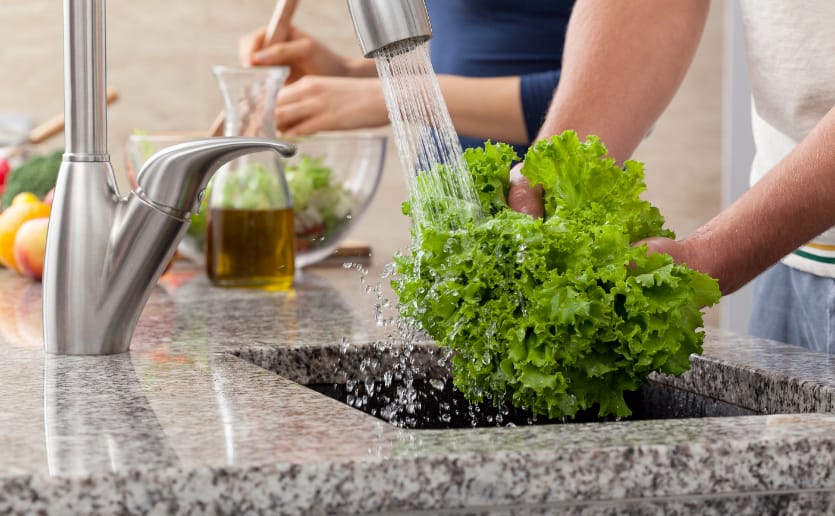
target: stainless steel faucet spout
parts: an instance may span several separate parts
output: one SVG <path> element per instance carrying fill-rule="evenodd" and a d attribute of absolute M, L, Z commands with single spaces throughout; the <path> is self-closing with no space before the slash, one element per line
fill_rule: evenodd
<path fill-rule="evenodd" d="M 170 147 L 149 158 L 136 178 L 142 195 L 153 204 L 173 210 L 196 212 L 199 194 L 205 189 L 213 173 L 224 163 L 249 153 L 266 150 L 272 150 L 285 157 L 291 157 L 295 151 L 295 145 L 279 141 L 271 141 L 258 138 L 229 137 L 197 140 Z"/>
<path fill-rule="evenodd" d="M 120 353 L 128 350 L 134 329 L 146 302 L 190 223 L 190 212 L 196 212 L 200 195 L 214 172 L 225 163 L 246 153 L 272 151 L 284 156 L 291 156 L 295 150 L 292 145 L 271 140 L 252 138 L 207 138 L 167 148 L 150 158 L 137 177 L 139 187 L 124 198 L 119 196 L 107 149 L 106 129 L 104 0 L 65 0 L 65 109 L 67 124 L 66 148 L 55 191 L 48 231 L 43 280 L 44 345 L 46 352 L 56 354 L 93 355 Z"/>

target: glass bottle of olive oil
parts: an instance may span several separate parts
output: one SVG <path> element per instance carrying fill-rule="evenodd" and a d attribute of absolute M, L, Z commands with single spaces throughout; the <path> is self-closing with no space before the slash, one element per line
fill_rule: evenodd
<path fill-rule="evenodd" d="M 264 152 L 246 155 L 225 165 L 215 174 L 210 185 L 208 203 L 209 211 L 206 232 L 205 252 L 207 275 L 215 285 L 227 287 L 245 287 L 275 290 L 287 290 L 291 288 L 295 271 L 295 237 L 292 204 L 283 169 L 283 163 L 274 152 Z M 287 75 L 287 67 L 254 67 L 250 68 L 216 67 L 215 72 L 225 99 L 225 135 L 275 138 L 274 103 L 277 92 Z"/>
<path fill-rule="evenodd" d="M 288 290 L 292 285 L 294 274 L 295 246 L 293 208 L 246 210 L 248 209 L 210 209 L 206 239 L 207 251 L 206 255 L 208 276 L 213 283 L 220 286 L 254 287 L 273 290 Z"/>

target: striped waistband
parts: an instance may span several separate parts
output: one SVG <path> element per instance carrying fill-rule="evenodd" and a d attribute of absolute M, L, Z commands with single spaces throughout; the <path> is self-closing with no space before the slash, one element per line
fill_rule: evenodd
<path fill-rule="evenodd" d="M 810 242 L 796 250 L 781 261 L 787 265 L 796 269 L 820 276 L 827 277 L 835 277 L 835 245 Z"/>
<path fill-rule="evenodd" d="M 835 264 L 835 245 L 821 244 L 810 242 L 793 252 L 798 256 L 823 263 Z"/>

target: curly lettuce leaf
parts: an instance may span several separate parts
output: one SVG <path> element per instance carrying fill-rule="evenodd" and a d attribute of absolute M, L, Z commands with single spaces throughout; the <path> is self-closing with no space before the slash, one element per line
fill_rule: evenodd
<path fill-rule="evenodd" d="M 551 417 L 571 416 L 596 406 L 600 415 L 629 416 L 623 393 L 637 389 L 653 370 L 677 375 L 689 368 L 689 354 L 700 353 L 703 340 L 701 307 L 716 303 L 720 297 L 717 281 L 675 262 L 666 254 L 647 255 L 646 246 L 632 246 L 636 241 L 653 235 L 670 236 L 657 209 L 639 198 L 644 189 L 642 164 L 629 161 L 623 169 L 617 166 L 596 137 L 581 143 L 572 131 L 533 146 L 526 157 L 523 172 L 534 184 L 544 184 L 545 219 L 536 219 L 510 210 L 506 202 L 509 168 L 518 158 L 509 146 L 489 143 L 465 153 L 482 206 L 489 217 L 485 220 L 470 219 L 461 228 L 437 221 L 414 221 L 412 253 L 395 257 L 399 275 L 392 285 L 399 296 L 401 314 L 418 322 L 439 344 L 455 351 L 452 361 L 453 383 L 472 401 L 506 402 Z"/>
<path fill-rule="evenodd" d="M 538 142 L 526 157 L 522 172 L 534 185 L 540 184 L 545 187 L 544 202 L 546 215 L 568 218 L 580 216 L 584 217 L 592 224 L 602 224 L 616 222 L 624 226 L 631 240 L 636 241 L 652 236 L 674 237 L 673 232 L 663 229 L 664 220 L 659 210 L 640 198 L 640 194 L 645 190 L 642 164 L 632 160 L 625 161 L 623 169 L 617 167 L 614 159 L 605 157 L 608 152 L 597 136 L 589 136 L 586 142 L 581 142 L 574 131 L 567 131 L 560 136 Z"/>

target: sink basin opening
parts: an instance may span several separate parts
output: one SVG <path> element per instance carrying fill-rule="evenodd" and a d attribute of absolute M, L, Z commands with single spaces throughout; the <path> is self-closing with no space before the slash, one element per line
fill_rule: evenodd
<path fill-rule="evenodd" d="M 528 411 L 508 406 L 498 408 L 487 402 L 478 404 L 470 403 L 452 384 L 452 380 L 444 379 L 412 379 L 412 388 L 408 389 L 403 381 L 379 382 L 354 382 L 307 385 L 314 390 L 399 427 L 418 429 L 462 428 L 616 421 L 613 417 L 599 418 L 596 407 L 579 413 L 573 418 L 553 419 L 534 415 Z M 732 404 L 667 385 L 651 382 L 637 391 L 624 394 L 626 401 L 633 413 L 627 420 L 641 420 L 756 415 L 756 412 Z"/>
<path fill-rule="evenodd" d="M 564 420 L 535 417 L 527 411 L 508 406 L 497 408 L 489 402 L 478 404 L 471 403 L 452 385 L 448 351 L 428 342 L 402 348 L 386 342 L 315 348 L 250 347 L 239 350 L 234 354 L 246 360 L 396 426 L 415 429 L 464 428 L 472 427 L 615 421 L 613 417 L 599 418 L 597 406 Z M 640 420 L 758 415 L 756 411 L 731 402 L 717 395 L 709 395 L 675 379 L 659 375 L 657 381 L 652 380 L 636 392 L 625 393 L 625 400 L 633 413 L 627 420 Z M 711 363 L 705 363 L 701 367 L 717 367 Z"/>

